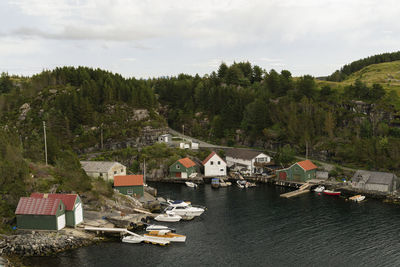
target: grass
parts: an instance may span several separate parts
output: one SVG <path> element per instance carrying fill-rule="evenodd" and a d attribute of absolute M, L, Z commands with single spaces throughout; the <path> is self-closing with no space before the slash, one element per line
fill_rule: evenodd
<path fill-rule="evenodd" d="M 319 86 L 328 85 L 340 91 L 346 86 L 353 84 L 358 79 L 370 86 L 375 83 L 382 85 L 385 90 L 389 91 L 394 90 L 400 95 L 400 61 L 395 61 L 391 62 L 370 65 L 352 74 L 345 80 L 341 82 L 335 82 L 315 80 Z"/>

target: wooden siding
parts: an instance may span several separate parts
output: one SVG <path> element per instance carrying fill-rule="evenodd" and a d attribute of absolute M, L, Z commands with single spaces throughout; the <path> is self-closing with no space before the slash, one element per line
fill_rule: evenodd
<path fill-rule="evenodd" d="M 131 196 L 135 195 L 140 196 L 140 197 L 144 195 L 144 190 L 143 186 L 117 186 L 119 187 L 114 187 L 122 194 L 127 195 L 131 195 Z M 132 194 L 128 194 L 128 190 L 132 190 Z"/>
<path fill-rule="evenodd" d="M 281 179 L 289 181 L 296 181 L 305 182 L 308 180 L 316 178 L 316 169 L 312 170 L 306 171 L 297 164 L 295 164 L 290 167 L 286 169 L 278 170 L 276 172 L 278 178 Z"/>

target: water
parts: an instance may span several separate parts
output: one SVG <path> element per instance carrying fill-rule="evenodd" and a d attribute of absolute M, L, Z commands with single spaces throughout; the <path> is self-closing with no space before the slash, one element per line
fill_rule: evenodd
<path fill-rule="evenodd" d="M 240 189 L 234 186 L 228 188 L 212 189 L 208 184 L 195 189 L 189 188 L 183 185 L 173 184 L 156 184 L 160 196 L 167 196 L 171 198 L 189 200 L 196 204 L 208 206 L 208 210 L 200 217 L 193 220 L 169 224 L 188 237 L 185 244 L 174 243 L 167 247 L 163 247 L 146 244 L 127 244 L 119 242 L 104 243 L 62 253 L 52 257 L 34 257 L 26 260 L 27 265 L 46 267 L 47 266 L 217 266 L 338 266 L 400 266 L 400 207 L 371 200 L 360 203 L 347 202 L 343 198 L 314 194 L 308 194 L 292 199 L 279 198 L 279 194 L 285 192 L 285 188 L 263 185 L 256 188 Z"/>

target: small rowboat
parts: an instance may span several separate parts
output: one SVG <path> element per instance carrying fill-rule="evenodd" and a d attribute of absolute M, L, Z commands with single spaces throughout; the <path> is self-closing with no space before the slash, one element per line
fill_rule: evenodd
<path fill-rule="evenodd" d="M 197 184 L 196 184 L 192 182 L 185 182 L 186 186 L 194 188 L 197 188 Z"/>
<path fill-rule="evenodd" d="M 322 192 L 327 195 L 338 196 L 340 196 L 341 192 L 339 191 L 325 190 Z"/>
<path fill-rule="evenodd" d="M 361 195 L 356 195 L 349 198 L 349 199 L 356 202 L 360 202 L 364 200 L 365 198 L 365 196 Z"/>

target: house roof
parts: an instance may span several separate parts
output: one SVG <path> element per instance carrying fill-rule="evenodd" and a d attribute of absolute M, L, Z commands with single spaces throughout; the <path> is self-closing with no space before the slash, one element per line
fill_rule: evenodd
<path fill-rule="evenodd" d="M 16 209 L 15 214 L 24 215 L 56 215 L 56 213 L 59 207 L 61 201 L 60 199 L 46 198 L 21 197 L 19 201 L 18 205 Z"/>
<path fill-rule="evenodd" d="M 74 210 L 74 206 L 77 198 L 79 196 L 76 194 L 52 194 L 36 193 L 32 193 L 30 197 L 37 198 L 42 198 L 47 199 L 45 198 L 54 199 L 60 199 L 64 203 L 66 210 L 70 211 Z"/>
<path fill-rule="evenodd" d="M 80 161 L 81 164 L 83 169 L 87 172 L 107 172 L 116 164 L 121 164 L 117 162 L 103 161 Z"/>
<path fill-rule="evenodd" d="M 117 175 L 119 176 L 114 176 L 114 186 L 136 186 L 143 185 L 143 175 Z"/>
<path fill-rule="evenodd" d="M 184 167 L 188 168 L 192 167 L 196 165 L 197 164 L 190 159 L 191 158 L 185 157 L 187 158 L 183 158 L 177 161 L 180 162 Z"/>
<path fill-rule="evenodd" d="M 298 162 L 296 163 L 306 171 L 311 170 L 319 168 L 309 160 L 305 160 L 303 161 Z"/>
<path fill-rule="evenodd" d="M 378 184 L 391 185 L 396 176 L 392 173 L 382 172 L 377 172 L 361 170 L 357 170 L 351 180 L 353 182 L 360 182 L 362 179 L 365 183 L 372 184 Z"/>
<path fill-rule="evenodd" d="M 225 162 L 215 151 L 212 151 L 207 157 L 207 158 L 202 161 L 203 166 L 204 165 L 215 155 L 217 155 L 221 160 Z"/>
<path fill-rule="evenodd" d="M 226 155 L 227 157 L 238 158 L 248 160 L 250 160 L 254 158 L 263 153 L 258 151 L 253 150 L 239 149 L 229 149 L 226 151 Z"/>

